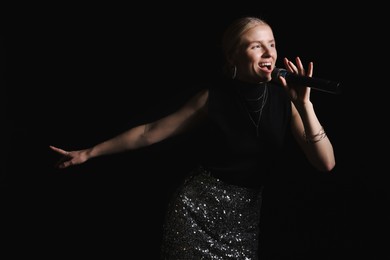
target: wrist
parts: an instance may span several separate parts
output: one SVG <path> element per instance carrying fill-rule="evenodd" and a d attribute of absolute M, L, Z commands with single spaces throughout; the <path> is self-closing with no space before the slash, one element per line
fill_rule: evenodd
<path fill-rule="evenodd" d="M 305 130 L 303 132 L 303 137 L 306 143 L 312 143 L 310 144 L 316 143 L 327 137 L 327 135 L 323 127 L 321 125 L 321 129 L 316 133 L 311 135 L 307 134 Z"/>

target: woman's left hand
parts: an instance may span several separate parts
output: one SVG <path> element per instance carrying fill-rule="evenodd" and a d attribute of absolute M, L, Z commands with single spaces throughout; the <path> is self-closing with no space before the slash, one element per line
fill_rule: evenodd
<path fill-rule="evenodd" d="M 310 97 L 310 88 L 307 86 L 298 85 L 287 82 L 285 78 L 279 76 L 279 78 L 283 86 L 289 94 L 291 99 L 295 104 L 299 103 L 304 104 L 309 101 Z M 296 65 L 291 61 L 284 57 L 284 64 L 286 69 L 289 73 L 296 74 L 301 76 L 312 77 L 313 71 L 313 62 L 309 62 L 307 70 L 306 71 L 299 57 L 295 58 Z"/>

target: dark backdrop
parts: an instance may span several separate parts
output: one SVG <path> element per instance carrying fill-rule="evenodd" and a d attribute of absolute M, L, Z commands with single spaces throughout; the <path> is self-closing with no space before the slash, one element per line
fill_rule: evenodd
<path fill-rule="evenodd" d="M 111 137 L 135 125 L 158 118 L 175 110 L 196 90 L 196 83 L 213 75 L 221 66 L 219 43 L 222 31 L 231 20 L 242 15 L 259 15 L 270 23 L 276 37 L 280 67 L 282 58 L 300 56 L 304 63 L 314 60 L 314 76 L 341 82 L 342 94 L 336 95 L 312 90 L 312 99 L 319 117 L 334 145 L 337 161 L 336 169 L 330 174 L 316 173 L 302 158 L 300 153 L 294 150 L 283 174 L 276 176 L 265 194 L 263 220 L 263 259 L 347 259 L 365 254 L 372 257 L 383 250 L 378 238 L 385 232 L 388 197 L 385 176 L 387 138 L 385 110 L 388 104 L 379 86 L 378 65 L 384 54 L 384 39 L 372 33 L 373 28 L 381 29 L 379 15 L 367 22 L 366 15 L 373 11 L 366 7 L 354 6 L 354 11 L 342 8 L 337 4 L 302 6 L 249 1 L 212 7 L 207 4 L 152 4 L 140 7 L 114 5 L 22 6 L 8 9 L 2 41 L 2 118 L 6 119 L 2 132 L 3 140 L 1 184 L 5 234 L 7 248 L 19 248 L 16 253 L 27 251 L 32 255 L 86 255 L 121 255 L 125 257 L 141 256 L 147 259 L 158 259 L 158 254 L 164 210 L 173 190 L 196 162 L 196 153 L 202 151 L 201 138 L 195 131 L 141 150 L 91 160 L 86 164 L 64 170 L 56 170 L 53 166 L 58 157 L 47 148 L 51 144 L 68 150 L 85 148 Z"/>

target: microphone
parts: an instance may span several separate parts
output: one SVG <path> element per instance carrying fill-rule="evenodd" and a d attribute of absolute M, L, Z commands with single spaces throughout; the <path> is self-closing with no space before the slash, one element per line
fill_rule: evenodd
<path fill-rule="evenodd" d="M 340 93 L 339 82 L 332 81 L 313 77 L 303 76 L 288 72 L 286 69 L 278 68 L 274 68 L 274 69 L 271 74 L 272 78 L 272 79 L 275 83 L 279 83 L 279 76 L 282 76 L 287 82 L 288 83 L 296 84 L 304 86 L 307 86 L 313 89 L 334 94 L 338 94 Z"/>

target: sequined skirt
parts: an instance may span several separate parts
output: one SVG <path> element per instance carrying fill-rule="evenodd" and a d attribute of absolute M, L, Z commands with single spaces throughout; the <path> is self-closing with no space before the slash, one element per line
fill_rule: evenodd
<path fill-rule="evenodd" d="M 255 190 L 227 184 L 214 177 L 208 172 L 202 168 L 198 168 L 186 179 L 169 204 L 165 223 L 162 250 L 162 259 L 169 260 L 217 259 L 254 260 L 258 259 L 260 210 L 262 195 L 261 190 Z"/>

